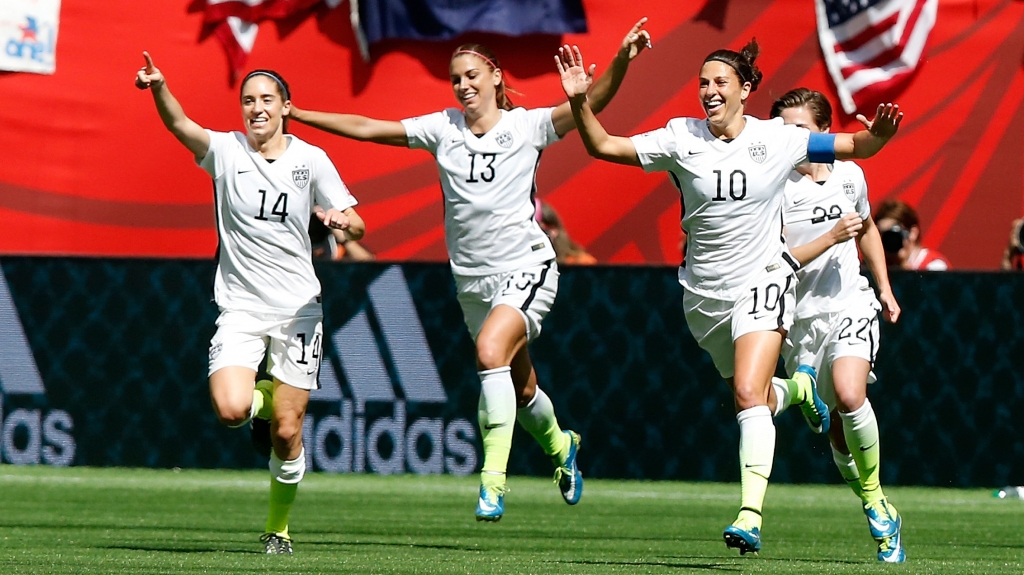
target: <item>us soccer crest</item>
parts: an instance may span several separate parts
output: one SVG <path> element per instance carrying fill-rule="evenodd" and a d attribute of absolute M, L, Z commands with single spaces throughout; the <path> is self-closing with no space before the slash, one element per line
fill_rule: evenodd
<path fill-rule="evenodd" d="M 767 156 L 766 151 L 766 145 L 755 145 L 749 147 L 748 151 L 752 160 L 757 163 L 760 164 L 764 162 Z"/>
<path fill-rule="evenodd" d="M 301 189 L 305 188 L 309 182 L 309 169 L 301 168 L 292 170 L 293 183 Z"/>
<path fill-rule="evenodd" d="M 511 147 L 513 143 L 513 138 L 512 134 L 508 131 L 504 131 L 496 135 L 496 142 L 502 147 L 507 149 Z"/>
<path fill-rule="evenodd" d="M 856 193 L 854 183 L 847 181 L 842 184 L 844 194 L 849 200 L 854 201 Z"/>

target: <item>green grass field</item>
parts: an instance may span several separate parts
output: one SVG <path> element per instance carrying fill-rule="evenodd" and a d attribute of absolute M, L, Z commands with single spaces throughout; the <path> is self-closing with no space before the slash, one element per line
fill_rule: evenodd
<path fill-rule="evenodd" d="M 833 573 L 898 572 L 920 574 L 1019 574 L 1024 572 L 1024 502 L 995 500 L 988 491 L 911 488 L 891 488 L 888 492 L 903 514 L 908 563 L 900 566 L 877 565 L 874 545 L 853 495 L 842 486 L 771 486 L 767 497 L 763 550 L 759 556 L 740 557 L 722 544 L 721 531 L 735 516 L 739 485 L 722 484 L 588 480 L 583 501 L 576 507 L 566 506 L 549 480 L 511 477 L 505 517 L 497 524 L 478 524 L 473 517 L 477 486 L 474 478 L 312 474 L 303 481 L 291 520 L 296 556 L 264 556 L 258 538 L 265 517 L 267 473 L 263 472 L 17 467 L 0 467 L 0 571 L 3 575 L 133 573 L 159 574 L 340 573 L 517 573 L 588 574 L 619 573 Z"/>

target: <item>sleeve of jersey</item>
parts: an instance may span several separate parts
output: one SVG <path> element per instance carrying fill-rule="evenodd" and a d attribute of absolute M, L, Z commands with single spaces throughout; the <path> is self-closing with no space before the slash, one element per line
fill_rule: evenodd
<path fill-rule="evenodd" d="M 535 148 L 541 150 L 545 148 L 549 145 L 559 140 L 552 119 L 552 113 L 555 108 L 540 108 L 526 111 L 523 115 L 523 131 L 529 137 L 531 142 Z"/>
<path fill-rule="evenodd" d="M 206 155 L 197 162 L 200 167 L 215 178 L 224 172 L 224 151 L 228 142 L 232 137 L 230 133 L 217 132 L 206 129 L 210 142 Z"/>
<path fill-rule="evenodd" d="M 667 171 L 676 165 L 677 142 L 672 131 L 667 128 L 661 128 L 652 131 L 635 135 L 630 138 L 634 146 L 641 165 L 646 172 Z"/>
<path fill-rule="evenodd" d="M 858 199 L 856 205 L 859 215 L 865 220 L 871 217 L 871 209 L 868 194 L 868 190 L 865 178 L 862 171 L 858 166 L 856 182 L 857 190 L 857 195 Z"/>
<path fill-rule="evenodd" d="M 315 177 L 313 183 L 314 200 L 316 204 L 326 209 L 344 210 L 358 203 L 342 180 L 336 168 L 324 152 L 319 150 L 315 155 Z"/>
<path fill-rule="evenodd" d="M 425 149 L 435 154 L 446 120 L 445 112 L 436 112 L 431 114 L 400 120 L 405 128 L 410 149 Z"/>

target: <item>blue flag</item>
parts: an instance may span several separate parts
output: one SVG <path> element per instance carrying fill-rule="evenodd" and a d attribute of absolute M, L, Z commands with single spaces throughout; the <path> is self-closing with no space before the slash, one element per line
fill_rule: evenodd
<path fill-rule="evenodd" d="M 584 33 L 587 29 L 582 0 L 361 0 L 359 4 L 359 14 L 365 38 L 370 44 L 392 38 L 428 40 L 446 40 L 471 31 L 508 35 Z"/>

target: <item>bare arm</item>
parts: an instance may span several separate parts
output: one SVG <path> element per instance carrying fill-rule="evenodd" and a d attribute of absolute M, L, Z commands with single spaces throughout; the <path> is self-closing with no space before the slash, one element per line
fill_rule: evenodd
<path fill-rule="evenodd" d="M 289 117 L 299 122 L 333 134 L 361 141 L 366 141 L 395 146 L 408 147 L 409 143 L 404 125 L 397 121 L 380 120 L 358 115 L 332 113 L 304 110 L 297 108 L 293 103 Z"/>
<path fill-rule="evenodd" d="M 798 262 L 803 266 L 814 260 L 834 245 L 847 241 L 857 236 L 863 228 L 862 219 L 858 213 L 849 213 L 842 216 L 832 229 L 806 244 L 790 248 L 791 253 Z"/>
<path fill-rule="evenodd" d="M 639 20 L 626 35 L 616 54 L 608 68 L 595 83 L 592 78 L 596 66 L 592 64 L 586 71 L 587 82 L 593 82 L 589 92 L 590 103 L 595 114 L 600 113 L 607 105 L 615 95 L 625 77 L 630 62 L 635 58 L 646 48 L 651 48 L 650 34 L 642 28 L 647 21 L 646 17 Z M 552 119 L 557 135 L 561 137 L 576 127 L 569 101 L 554 108 L 552 115 Z"/>
<path fill-rule="evenodd" d="M 575 123 L 580 132 L 581 138 L 589 154 L 593 157 L 611 162 L 640 167 L 641 164 L 632 140 L 626 137 L 609 135 L 597 119 L 587 99 L 589 84 L 579 48 L 566 46 L 559 48 L 559 54 L 555 58 L 561 77 L 562 85 L 568 98 Z"/>
<path fill-rule="evenodd" d="M 348 240 L 359 240 L 365 235 L 365 223 L 352 207 L 349 207 L 344 210 L 331 209 L 324 211 L 318 207 L 315 212 L 318 219 L 334 233 L 334 230 L 339 230 L 344 233 L 344 237 Z"/>
<path fill-rule="evenodd" d="M 143 51 L 143 55 L 147 64 L 138 71 L 135 83 L 139 89 L 150 89 L 159 114 L 166 128 L 199 160 L 206 156 L 210 143 L 209 134 L 195 122 L 188 118 L 180 104 L 168 89 L 163 74 L 154 66 L 153 61 L 148 52 Z"/>
<path fill-rule="evenodd" d="M 888 277 L 884 251 L 879 232 L 872 218 L 868 217 L 864 222 L 864 228 L 858 241 L 861 252 L 879 290 L 879 300 L 883 308 L 883 316 L 886 321 L 894 323 L 898 320 L 901 310 L 892 292 Z"/>
<path fill-rule="evenodd" d="M 899 110 L 899 106 L 895 104 L 880 104 L 877 109 L 875 118 L 869 122 L 862 114 L 856 117 L 867 129 L 852 133 L 842 133 L 836 134 L 835 147 L 835 157 L 842 160 L 849 159 L 864 159 L 875 155 L 896 133 L 904 115 Z"/>

